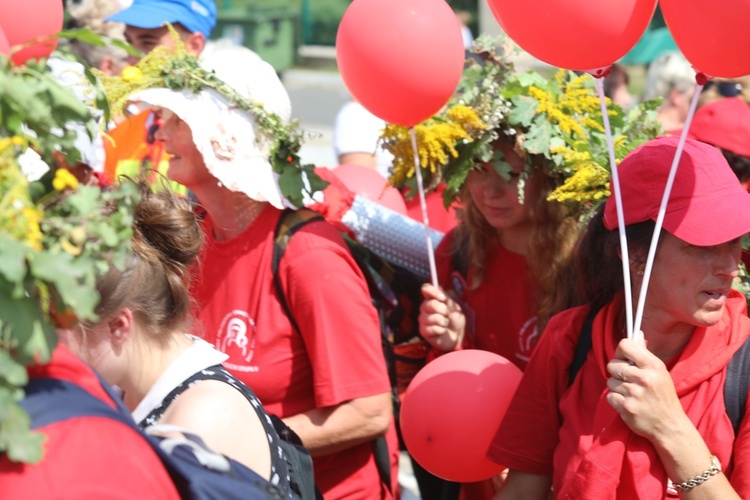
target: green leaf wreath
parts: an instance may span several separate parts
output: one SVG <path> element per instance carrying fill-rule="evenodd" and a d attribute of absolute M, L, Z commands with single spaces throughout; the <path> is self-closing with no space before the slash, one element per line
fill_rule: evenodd
<path fill-rule="evenodd" d="M 525 152 L 527 167 L 525 175 L 542 161 L 549 174 L 559 178 L 561 186 L 550 195 L 550 200 L 569 205 L 574 214 L 586 214 L 609 195 L 608 182 L 610 174 L 609 157 L 599 99 L 595 90 L 593 77 L 563 70 L 548 79 L 533 71 L 518 74 L 499 48 L 502 40 L 484 35 L 476 41 L 456 92 L 441 112 L 414 128 L 426 187 L 434 188 L 441 182 L 445 182 L 444 201 L 448 207 L 459 194 L 468 174 L 478 161 L 489 163 L 502 175 L 507 176 L 511 170 L 500 153 L 493 151 L 493 143 L 502 134 L 514 137 L 518 149 Z M 655 111 L 661 100 L 648 101 L 627 112 L 607 100 L 607 110 L 612 129 L 616 156 L 618 161 L 634 148 L 662 133 Z M 414 164 L 409 128 L 388 124 L 381 136 L 381 144 L 395 156 L 390 179 L 392 185 L 409 188 L 409 193 L 415 193 Z"/>
<path fill-rule="evenodd" d="M 216 76 L 214 72 L 202 68 L 197 58 L 188 52 L 171 25 L 167 25 L 174 39 L 174 48 L 158 47 L 147 54 L 136 65 L 124 68 L 121 75 L 109 76 L 99 72 L 95 72 L 100 79 L 109 98 L 113 115 L 122 114 L 130 96 L 135 92 L 151 88 L 167 88 L 175 91 L 188 90 L 196 94 L 207 89 L 214 89 L 253 117 L 258 128 L 258 140 L 264 138 L 272 143 L 270 161 L 274 170 L 279 176 L 279 188 L 284 197 L 296 206 L 301 207 L 305 198 L 324 188 L 328 184 L 316 175 L 311 164 L 302 164 L 299 156 L 303 135 L 295 118 L 286 123 L 277 115 L 265 109 L 262 103 L 246 98 Z"/>

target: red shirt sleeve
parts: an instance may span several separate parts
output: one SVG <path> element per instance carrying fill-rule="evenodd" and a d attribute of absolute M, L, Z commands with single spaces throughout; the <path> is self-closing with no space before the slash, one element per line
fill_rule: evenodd
<path fill-rule="evenodd" d="M 588 307 L 583 306 L 561 312 L 550 320 L 533 354 L 513 399 L 488 452 L 488 458 L 509 468 L 540 475 L 551 475 L 553 471 L 553 454 L 558 442 L 558 434 L 561 422 L 558 406 L 563 393 L 568 389 L 568 371 Z"/>
<path fill-rule="evenodd" d="M 382 348 L 379 320 L 371 300 L 365 279 L 337 231 L 326 223 L 311 223 L 300 230 L 291 241 L 280 266 L 280 275 L 290 309 L 299 326 L 313 371 L 316 407 L 332 406 L 353 399 L 385 393 L 391 389 Z"/>

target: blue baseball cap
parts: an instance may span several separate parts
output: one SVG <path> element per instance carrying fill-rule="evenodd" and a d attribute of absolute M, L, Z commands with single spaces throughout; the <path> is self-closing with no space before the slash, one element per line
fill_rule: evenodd
<path fill-rule="evenodd" d="M 201 32 L 208 39 L 212 30 L 216 23 L 217 10 L 214 0 L 135 0 L 129 7 L 109 17 L 107 21 L 119 22 L 139 28 L 148 29 L 153 29 L 161 27 L 166 23 L 180 23 L 191 32 Z"/>

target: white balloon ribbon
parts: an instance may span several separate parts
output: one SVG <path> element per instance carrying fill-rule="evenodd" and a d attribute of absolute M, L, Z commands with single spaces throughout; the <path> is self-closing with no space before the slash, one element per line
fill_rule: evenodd
<path fill-rule="evenodd" d="M 426 202 L 425 194 L 417 145 L 416 134 L 413 126 L 410 128 L 411 140 L 414 156 L 414 164 L 421 210 L 423 222 L 425 230 L 425 236 L 427 248 L 431 283 L 433 286 L 438 287 L 438 283 L 436 266 L 434 252 L 429 224 L 429 219 Z"/>
<path fill-rule="evenodd" d="M 633 310 L 628 248 L 625 227 L 621 192 L 612 135 L 610 123 L 607 110 L 606 99 L 604 92 L 602 78 L 595 78 L 597 91 L 599 95 L 603 121 L 606 134 L 606 139 L 608 147 L 612 182 L 615 199 L 622 260 L 626 316 L 626 329 L 628 338 L 633 338 Z"/>

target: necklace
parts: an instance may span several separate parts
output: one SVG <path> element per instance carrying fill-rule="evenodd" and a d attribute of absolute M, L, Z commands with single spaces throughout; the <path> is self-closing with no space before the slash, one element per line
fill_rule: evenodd
<path fill-rule="evenodd" d="M 243 233 L 259 216 L 266 206 L 268 202 L 260 202 L 249 198 L 245 195 L 241 193 L 233 193 L 230 208 L 226 215 L 219 220 L 214 217 L 214 234 L 217 240 L 225 240 L 233 238 Z"/>

